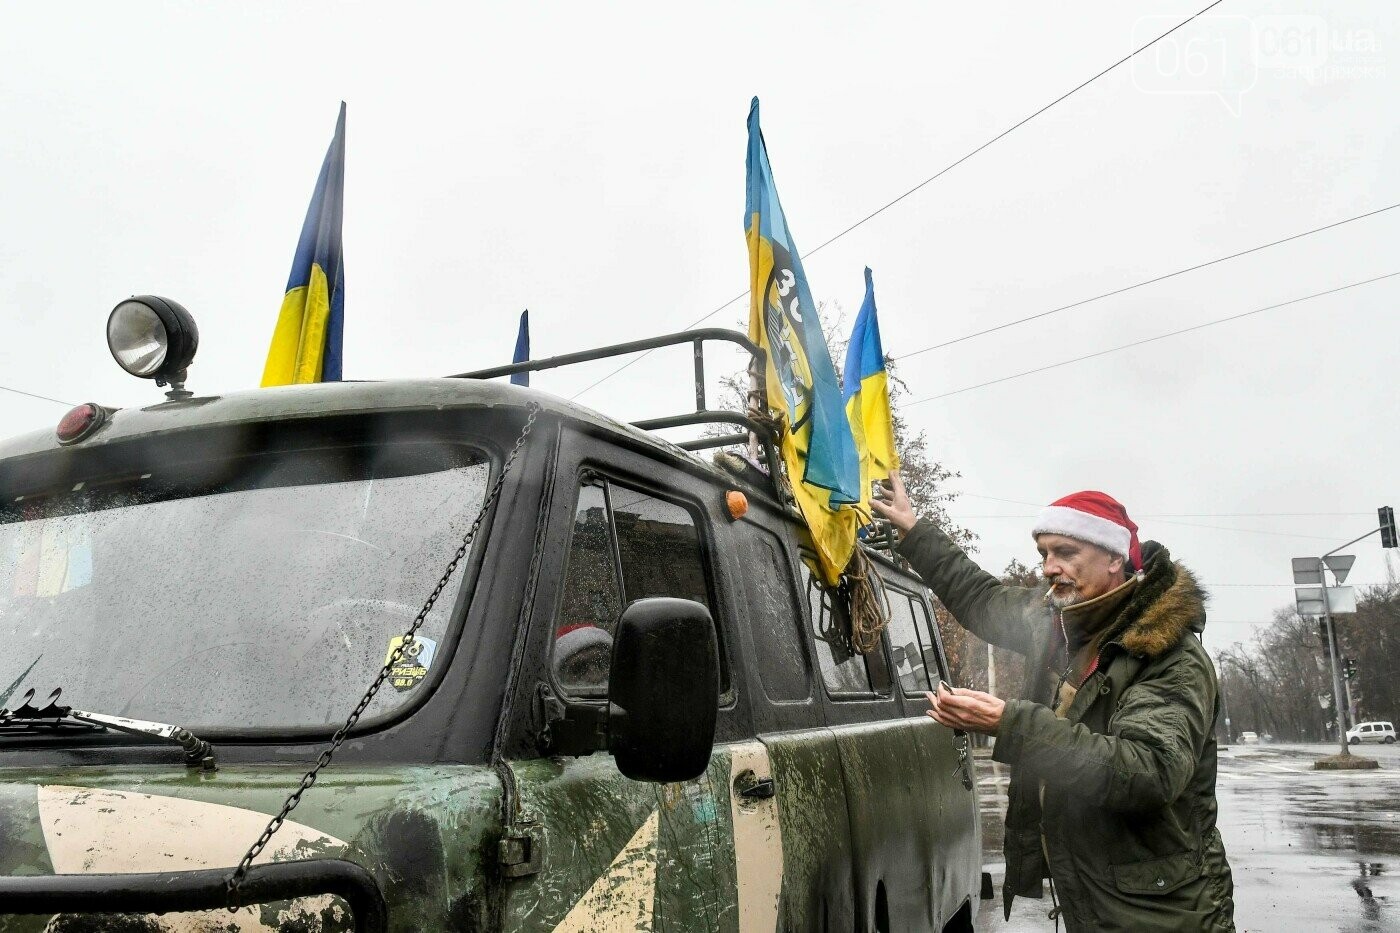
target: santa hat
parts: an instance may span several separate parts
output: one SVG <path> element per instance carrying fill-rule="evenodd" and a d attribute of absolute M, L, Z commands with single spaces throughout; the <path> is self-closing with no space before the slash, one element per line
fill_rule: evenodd
<path fill-rule="evenodd" d="M 1064 535 L 1099 546 L 1128 560 L 1132 570 L 1139 572 L 1142 568 L 1138 527 L 1129 517 L 1124 506 L 1109 495 L 1096 491 L 1081 491 L 1059 499 L 1043 510 L 1038 517 L 1032 531 L 1033 538 L 1045 533 Z"/>

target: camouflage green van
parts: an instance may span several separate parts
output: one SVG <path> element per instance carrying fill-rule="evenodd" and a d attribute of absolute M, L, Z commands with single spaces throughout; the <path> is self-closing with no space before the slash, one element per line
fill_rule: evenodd
<path fill-rule="evenodd" d="M 59 428 L 0 443 L 0 731 L 0 931 L 374 929 L 381 897 L 389 929 L 548 931 L 968 930 L 981 878 L 977 799 L 965 741 L 923 715 L 919 694 L 947 673 L 925 588 L 875 551 L 892 614 L 879 652 L 853 656 L 840 637 L 842 602 L 811 585 L 799 557 L 795 518 L 759 469 L 723 469 L 660 436 L 533 390 L 470 378 L 414 381 L 322 384 L 169 399 L 140 409 L 75 411 Z M 387 663 L 385 678 L 329 764 L 261 851 L 226 910 L 227 879 Z M 420 612 L 466 538 L 469 542 L 427 613 Z"/>

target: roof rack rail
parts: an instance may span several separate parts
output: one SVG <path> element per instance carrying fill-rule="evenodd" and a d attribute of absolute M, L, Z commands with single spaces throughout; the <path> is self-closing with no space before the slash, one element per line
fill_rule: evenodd
<path fill-rule="evenodd" d="M 743 334 L 727 328 L 701 328 L 540 359 L 456 374 L 448 378 L 486 379 L 545 370 L 636 353 L 669 346 L 692 345 L 695 410 L 690 412 L 632 422 L 633 426 L 646 431 L 710 424 L 732 424 L 747 429 L 746 433 L 736 433 L 698 438 L 681 442 L 677 446 L 692 452 L 721 447 L 752 444 L 763 452 L 765 465 L 780 501 L 782 496 L 775 469 L 779 461 L 775 445 L 776 439 L 772 426 L 745 413 L 709 409 L 706 391 L 703 347 L 706 342 L 727 342 L 738 346 L 749 354 L 751 371 L 761 373 L 766 353 Z"/>

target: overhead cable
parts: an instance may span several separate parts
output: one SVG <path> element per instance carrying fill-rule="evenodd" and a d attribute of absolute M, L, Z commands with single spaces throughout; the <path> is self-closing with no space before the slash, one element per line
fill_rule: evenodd
<path fill-rule="evenodd" d="M 46 396 L 6 386 L 0 385 L 0 390 L 11 393 L 36 399 L 52 402 L 72 408 L 77 406 L 73 403 Z"/>
<path fill-rule="evenodd" d="M 1199 11 L 1102 70 L 951 163 L 802 255 L 804 260 L 835 242 L 921 189 L 1055 106 L 1220 4 L 1224 0 L 1215 0 Z M 638 362 L 653 351 L 647 350 L 623 364 L 570 397 L 574 400 Z M 685 329 L 694 328 L 749 294 L 746 289 L 690 324 Z"/>
<path fill-rule="evenodd" d="M 969 386 L 903 403 L 902 408 L 909 407 L 994 385 L 1096 358 L 1162 340 L 1282 308 L 1306 301 L 1385 280 L 1400 275 L 1400 271 L 1390 273 L 1356 282 L 1234 315 L 1206 322 L 1171 332 L 1112 347 L 1106 349 Z"/>
<path fill-rule="evenodd" d="M 948 347 L 965 341 L 1047 317 L 1136 289 L 1241 257 L 1363 219 L 1400 207 L 1400 202 L 1237 252 L 1128 285 L 1065 305 L 928 346 L 891 358 L 896 361 L 908 359 L 927 352 Z"/>

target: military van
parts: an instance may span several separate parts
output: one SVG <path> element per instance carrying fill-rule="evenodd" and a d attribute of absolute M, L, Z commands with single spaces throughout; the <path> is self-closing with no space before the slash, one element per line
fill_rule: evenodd
<path fill-rule="evenodd" d="M 317 384 L 199 396 L 184 387 L 198 332 L 179 304 L 147 295 L 120 304 L 108 322 L 112 354 L 127 371 L 171 387 L 163 402 L 121 410 L 82 404 L 48 429 L 0 445 L 0 931 L 470 930 L 549 931 L 971 930 L 974 898 L 984 893 L 976 786 L 966 739 L 926 717 L 922 693 L 949 676 L 927 589 L 883 550 L 869 549 L 889 611 L 878 651 L 851 651 L 843 595 L 814 584 L 800 556 L 800 519 L 766 464 L 777 464 L 767 426 L 742 413 L 707 410 L 702 346 L 721 340 L 761 353 L 736 332 L 701 330 L 443 379 Z M 696 410 L 632 425 L 497 377 L 678 344 L 694 346 Z M 731 432 L 670 442 L 657 433 L 709 425 Z M 704 452 L 751 442 L 756 462 Z"/>

